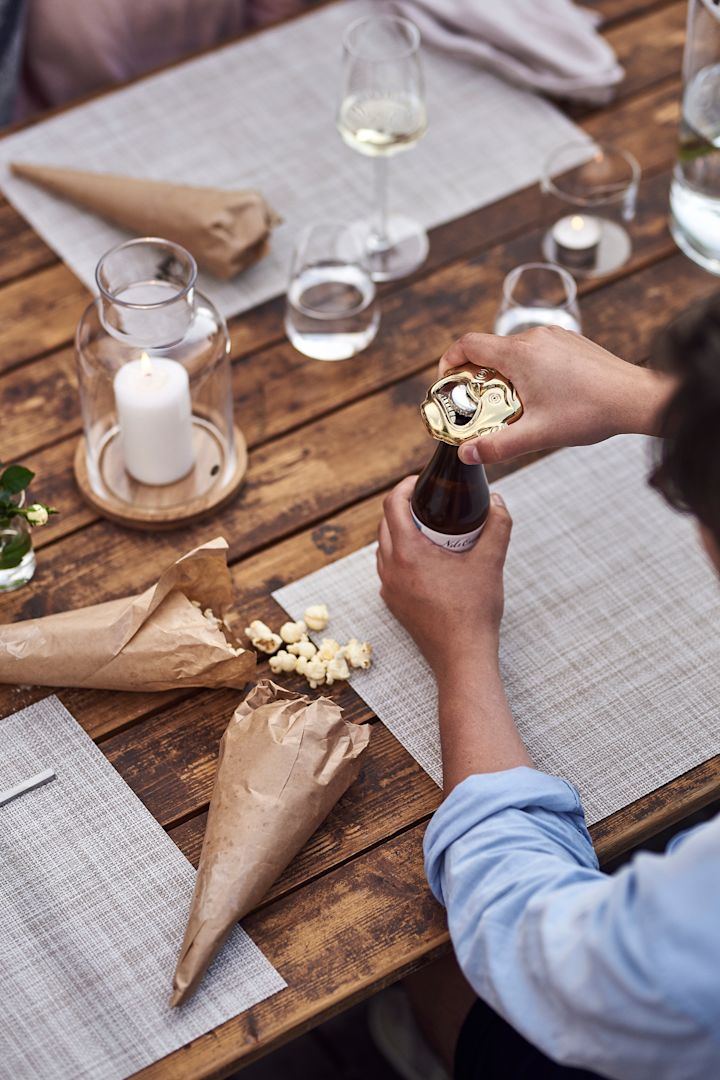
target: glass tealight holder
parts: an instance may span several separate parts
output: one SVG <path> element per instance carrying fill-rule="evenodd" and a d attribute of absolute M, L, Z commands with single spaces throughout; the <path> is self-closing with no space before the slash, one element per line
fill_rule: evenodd
<path fill-rule="evenodd" d="M 82 315 L 75 337 L 84 435 L 75 457 L 75 474 L 84 497 L 103 515 L 140 528 L 169 527 L 198 517 L 226 502 L 240 487 L 247 463 L 245 442 L 234 424 L 229 356 L 230 344 L 226 323 L 208 299 L 195 289 L 197 270 L 193 257 L 181 246 L 159 238 L 142 238 L 126 242 L 105 253 L 95 270 L 99 294 Z"/>
<path fill-rule="evenodd" d="M 629 259 L 632 252 L 632 242 L 628 227 L 634 219 L 641 170 L 638 162 L 629 152 L 611 146 L 573 142 L 564 145 L 552 154 L 545 164 L 541 186 L 543 193 L 557 205 L 556 219 L 542 239 L 542 255 L 550 262 L 558 263 L 579 277 L 600 277 L 615 271 Z"/>
<path fill-rule="evenodd" d="M 532 263 L 519 266 L 508 273 L 503 283 L 502 297 L 495 320 L 494 332 L 500 336 L 511 336 L 539 326 L 558 326 L 577 333 L 582 332 L 575 280 L 569 272 L 558 265 L 543 263 Z"/>

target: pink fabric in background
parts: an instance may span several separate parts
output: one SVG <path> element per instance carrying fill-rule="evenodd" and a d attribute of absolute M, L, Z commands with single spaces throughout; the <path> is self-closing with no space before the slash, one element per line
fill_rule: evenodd
<path fill-rule="evenodd" d="M 255 26 L 263 26 L 312 6 L 312 0 L 90 0 L 29 0 L 22 80 L 16 108 L 16 118 L 21 119 L 43 109 L 71 101 L 78 97 L 139 75 L 201 49 L 210 47 Z"/>

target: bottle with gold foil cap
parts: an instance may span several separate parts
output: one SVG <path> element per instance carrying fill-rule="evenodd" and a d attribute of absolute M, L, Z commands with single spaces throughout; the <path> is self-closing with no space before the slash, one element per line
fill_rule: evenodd
<path fill-rule="evenodd" d="M 480 465 L 466 465 L 458 458 L 457 447 L 466 441 L 507 426 L 522 415 L 522 405 L 511 383 L 497 371 L 469 366 L 449 371 L 430 388 L 421 409 L 424 424 L 439 444 L 432 458 L 419 477 L 412 499 L 412 512 L 417 527 L 433 543 L 450 551 L 461 552 L 469 550 L 477 542 L 489 512 L 489 490 L 484 468 Z"/>

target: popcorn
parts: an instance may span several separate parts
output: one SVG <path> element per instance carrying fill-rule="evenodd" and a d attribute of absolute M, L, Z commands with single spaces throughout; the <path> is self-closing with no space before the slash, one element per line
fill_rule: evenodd
<path fill-rule="evenodd" d="M 311 663 L 307 657 L 301 655 L 297 657 L 296 667 L 295 669 L 297 674 L 304 676 L 306 676 L 308 664 Z"/>
<path fill-rule="evenodd" d="M 279 635 L 274 633 L 265 623 L 260 620 L 253 620 L 248 627 L 245 628 L 245 634 L 250 640 L 254 648 L 269 654 L 275 653 L 282 644 L 282 640 Z"/>
<path fill-rule="evenodd" d="M 350 678 L 353 669 L 368 670 L 372 663 L 372 646 L 353 637 L 344 646 L 332 638 L 322 638 L 319 648 L 309 638 L 307 630 L 318 632 L 325 629 L 329 621 L 329 612 L 325 603 L 307 607 L 302 620 L 283 622 L 278 635 L 261 620 L 253 620 L 245 631 L 255 648 L 270 654 L 269 665 L 274 674 L 294 672 L 306 678 L 313 689 L 326 684 L 330 686 Z M 214 626 L 222 625 L 209 608 L 202 613 Z"/>
<path fill-rule="evenodd" d="M 304 620 L 308 629 L 317 632 L 324 630 L 327 626 L 329 621 L 329 614 L 327 606 L 324 604 L 309 606 L 304 613 Z"/>
<path fill-rule="evenodd" d="M 283 641 L 289 644 L 297 643 L 303 640 L 307 640 L 306 625 L 302 619 L 296 622 L 289 621 L 283 624 L 280 628 L 279 633 Z"/>
<path fill-rule="evenodd" d="M 274 674 L 278 674 L 282 672 L 289 673 L 296 671 L 297 668 L 298 658 L 285 650 L 281 650 L 269 658 L 269 665 Z"/>
<path fill-rule="evenodd" d="M 367 642 L 361 642 L 357 639 L 353 638 L 339 651 L 339 656 L 347 660 L 351 667 L 355 669 L 359 669 L 368 670 L 372 663 L 372 646 Z"/>
<path fill-rule="evenodd" d="M 304 674 L 313 690 L 325 682 L 327 667 L 327 663 L 316 656 L 307 662 L 304 670 Z"/>
<path fill-rule="evenodd" d="M 332 660 L 340 650 L 340 643 L 333 639 L 323 638 L 318 651 L 319 658 L 326 661 Z"/>
<path fill-rule="evenodd" d="M 327 684 L 331 685 L 336 681 L 347 680 L 350 676 L 350 670 L 345 659 L 336 655 L 327 663 L 325 676 Z"/>
<path fill-rule="evenodd" d="M 287 646 L 289 652 L 299 657 L 303 657 L 309 660 L 314 657 L 318 650 L 316 646 L 304 635 L 302 640 Z"/>
<path fill-rule="evenodd" d="M 207 608 L 202 612 L 204 617 L 210 624 L 213 628 L 218 629 L 223 625 L 221 621 L 214 613 L 211 608 Z"/>
<path fill-rule="evenodd" d="M 246 650 L 239 646 L 235 647 L 230 643 L 235 637 L 225 621 L 217 616 L 210 607 L 203 609 L 200 602 L 196 600 L 190 600 L 191 605 L 201 611 L 204 618 L 209 624 L 212 629 L 221 631 L 225 636 L 234 655 L 239 656 Z"/>

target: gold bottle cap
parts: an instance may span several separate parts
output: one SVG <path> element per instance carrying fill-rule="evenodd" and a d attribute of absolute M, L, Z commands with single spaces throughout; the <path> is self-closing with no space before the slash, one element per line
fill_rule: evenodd
<path fill-rule="evenodd" d="M 450 370 L 430 387 L 421 408 L 423 420 L 431 436 L 437 440 L 456 446 L 482 435 L 499 430 L 520 418 L 523 411 L 523 405 L 512 384 L 498 370 L 469 366 Z"/>

